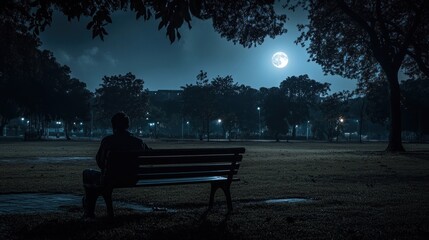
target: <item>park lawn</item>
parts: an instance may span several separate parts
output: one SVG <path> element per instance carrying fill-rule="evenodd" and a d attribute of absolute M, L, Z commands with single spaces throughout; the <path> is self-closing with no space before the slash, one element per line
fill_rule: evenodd
<path fill-rule="evenodd" d="M 291 142 L 287 143 L 263 142 L 172 142 L 148 141 L 149 145 L 154 148 L 229 147 L 241 146 L 247 148 L 239 173 L 241 181 L 232 184 L 233 214 L 226 215 L 225 198 L 220 190 L 216 195 L 216 207 L 206 215 L 210 188 L 208 184 L 149 188 L 119 189 L 114 191 L 114 199 L 176 210 L 176 212 L 158 212 L 142 213 L 116 207 L 116 217 L 112 220 L 106 219 L 104 205 L 98 206 L 96 221 L 85 221 L 81 219 L 82 211 L 80 206 L 68 206 L 63 212 L 51 213 L 3 215 L 0 219 L 0 239 L 7 239 L 429 239 L 429 144 L 405 144 L 408 152 L 400 154 L 384 153 L 385 143 L 358 143 Z M 0 144 L 0 194 L 25 192 L 68 193 L 82 195 L 81 173 L 84 168 L 96 168 L 94 160 L 70 160 L 59 162 L 37 161 L 37 157 L 93 157 L 100 142 L 57 141 L 35 142 L 1 142 Z M 264 199 L 305 198 L 313 200 L 307 203 L 264 204 Z"/>

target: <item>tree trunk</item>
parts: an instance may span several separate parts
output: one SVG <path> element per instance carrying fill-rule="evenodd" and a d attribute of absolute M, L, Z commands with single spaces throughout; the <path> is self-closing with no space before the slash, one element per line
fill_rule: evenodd
<path fill-rule="evenodd" d="M 292 125 L 292 139 L 296 139 L 296 125 L 294 125 L 296 124 Z"/>
<path fill-rule="evenodd" d="M 211 141 L 210 140 L 210 121 L 209 117 L 207 117 L 206 122 L 207 128 L 206 126 L 207 134 L 207 142 Z"/>
<path fill-rule="evenodd" d="M 365 100 L 363 99 L 360 111 L 360 117 L 358 125 L 359 129 L 358 128 L 359 134 L 358 132 L 359 136 L 359 143 L 362 143 L 362 133 L 363 121 L 365 105 Z"/>
<path fill-rule="evenodd" d="M 423 128 L 422 117 L 423 119 L 422 115 L 422 111 L 424 110 L 420 109 L 419 110 L 417 114 L 418 118 L 418 125 L 417 134 L 418 140 L 420 143 L 424 143 L 424 137 L 423 139 L 424 133 Z"/>
<path fill-rule="evenodd" d="M 5 127 L 8 122 L 8 121 L 7 119 L 2 117 L 0 123 L 0 137 L 4 135 Z"/>
<path fill-rule="evenodd" d="M 69 127 L 70 125 L 68 121 L 64 121 L 64 129 L 66 140 L 71 140 L 71 139 L 69 135 Z"/>
<path fill-rule="evenodd" d="M 402 129 L 401 120 L 400 97 L 400 89 L 397 72 L 392 74 L 393 70 L 392 72 L 386 74 L 389 82 L 390 104 L 390 126 L 389 143 L 386 151 L 393 152 L 403 152 L 406 150 L 403 148 L 401 135 Z"/>

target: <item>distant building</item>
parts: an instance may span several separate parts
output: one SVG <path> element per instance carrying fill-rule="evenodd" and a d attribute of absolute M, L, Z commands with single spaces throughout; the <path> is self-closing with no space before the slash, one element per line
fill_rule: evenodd
<path fill-rule="evenodd" d="M 180 100 L 182 96 L 183 90 L 159 90 L 155 91 L 148 91 L 149 95 L 150 98 L 155 100 L 158 101 L 163 101 Z"/>

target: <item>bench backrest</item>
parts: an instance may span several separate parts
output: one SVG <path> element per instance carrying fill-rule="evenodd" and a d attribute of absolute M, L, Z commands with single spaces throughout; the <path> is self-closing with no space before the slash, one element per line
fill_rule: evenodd
<path fill-rule="evenodd" d="M 109 152 L 107 162 L 105 173 L 106 183 L 117 187 L 134 185 L 139 180 L 173 179 L 218 176 L 226 177 L 229 181 L 233 180 L 239 168 L 243 153 L 245 152 L 245 148 L 199 148 L 195 149 L 156 149 L 148 151 L 136 151 L 132 152 L 116 151 Z"/>

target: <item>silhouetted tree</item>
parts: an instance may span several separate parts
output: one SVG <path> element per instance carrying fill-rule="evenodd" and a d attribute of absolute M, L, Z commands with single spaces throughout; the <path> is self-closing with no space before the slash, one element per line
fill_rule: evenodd
<path fill-rule="evenodd" d="M 363 142 L 361 137 L 362 133 L 363 123 L 367 118 L 367 116 L 365 113 L 365 108 L 367 103 L 367 99 L 363 96 L 365 95 L 358 94 L 357 95 L 355 90 L 353 93 L 353 98 L 349 99 L 348 103 L 349 107 L 349 111 L 347 115 L 346 114 L 346 118 L 351 119 L 353 119 L 357 122 L 354 124 L 349 128 L 350 132 L 352 132 L 356 131 L 359 136 L 359 142 Z"/>
<path fill-rule="evenodd" d="M 72 121 L 82 121 L 87 119 L 89 114 L 89 101 L 91 97 L 91 92 L 86 89 L 86 84 L 76 79 L 70 79 L 71 70 L 67 66 L 59 64 L 51 52 L 45 50 L 38 53 L 36 62 L 32 67 L 35 69 L 28 69 L 32 73 L 25 83 L 27 87 L 21 90 L 22 96 L 19 100 L 21 107 L 25 113 L 30 119 L 31 128 L 37 132 L 40 130 L 43 131 L 47 123 L 53 120 L 63 120 L 66 138 L 70 140 L 69 133 Z"/>
<path fill-rule="evenodd" d="M 286 108 L 288 107 L 286 101 L 284 94 L 281 92 L 279 88 L 274 87 L 269 89 L 264 99 L 263 110 L 265 117 L 265 122 L 269 132 L 273 135 L 277 142 L 280 140 L 280 134 L 286 134 L 289 128 L 289 124 L 287 120 L 289 110 Z"/>
<path fill-rule="evenodd" d="M 427 96 L 429 92 L 429 80 L 425 79 L 421 79 L 417 80 L 410 79 L 401 83 L 401 87 L 403 94 L 404 120 L 404 129 L 410 131 L 414 132 L 418 136 L 419 140 L 423 140 L 423 135 L 429 133 L 429 100 Z"/>
<path fill-rule="evenodd" d="M 73 123 L 85 121 L 89 120 L 90 108 L 90 101 L 93 94 L 86 88 L 86 84 L 82 82 L 75 78 L 72 78 L 61 84 L 61 91 L 58 96 L 57 101 L 61 106 L 59 107 L 60 111 L 58 114 L 60 118 L 64 120 L 64 128 L 66 137 L 69 141 L 70 137 L 69 134 L 70 130 L 73 126 Z"/>
<path fill-rule="evenodd" d="M 366 112 L 372 122 L 377 123 L 381 123 L 379 124 L 385 125 L 389 123 L 390 109 L 387 107 L 389 103 L 387 95 L 389 94 L 386 81 L 377 81 L 375 82 L 371 82 L 367 84 L 367 88 L 366 99 L 367 99 Z"/>
<path fill-rule="evenodd" d="M 108 77 L 106 76 L 103 77 L 103 82 L 95 92 L 95 106 L 98 114 L 98 118 L 103 119 L 110 119 L 113 114 L 120 111 L 123 111 L 128 114 L 132 121 L 137 121 L 144 118 L 147 108 L 148 99 L 147 94 L 144 90 L 144 82 L 142 79 L 138 79 L 131 72 L 124 75 L 116 75 Z M 104 124 L 110 125 L 108 121 Z"/>
<path fill-rule="evenodd" d="M 156 105 L 150 105 L 148 110 L 149 114 L 150 122 L 152 124 L 150 127 L 150 135 L 155 138 L 158 138 L 161 129 L 165 128 L 165 124 L 168 120 L 166 112 L 160 107 Z"/>
<path fill-rule="evenodd" d="M 64 87 L 70 79 L 70 74 L 71 72 L 69 67 L 60 65 L 56 60 L 52 52 L 45 50 L 37 54 L 37 62 L 33 65 L 33 69 L 28 69 L 33 72 L 26 85 L 28 87 L 21 91 L 25 97 L 22 98 L 23 105 L 27 114 L 33 115 L 33 117 L 39 118 L 42 123 L 45 119 L 43 117 L 48 121 L 60 118 L 60 113 L 65 111 L 63 110 L 67 108 L 62 101 L 62 95 L 66 93 Z"/>
<path fill-rule="evenodd" d="M 237 109 L 239 100 L 238 89 L 239 87 L 237 83 L 234 83 L 233 77 L 229 75 L 224 77 L 218 76 L 213 79 L 210 84 L 213 88 L 215 99 L 215 113 L 218 118 L 222 120 L 222 126 L 223 130 L 228 132 L 230 137 L 233 128 L 237 127 L 238 121 Z"/>
<path fill-rule="evenodd" d="M 344 117 L 347 111 L 347 100 L 349 96 L 349 92 L 345 91 L 343 92 L 337 92 L 322 99 L 320 105 L 320 109 L 322 114 L 322 118 L 323 124 L 315 123 L 316 125 L 324 125 L 323 132 L 325 133 L 328 140 L 332 141 L 335 136 L 338 142 L 339 134 L 342 132 Z M 320 121 L 319 119 L 314 122 Z"/>
<path fill-rule="evenodd" d="M 25 90 L 29 88 L 28 83 L 33 72 L 35 60 L 39 51 L 37 48 L 39 47 L 40 43 L 37 38 L 34 37 L 26 31 L 26 27 L 8 22 L 6 23 L 0 21 L 0 30 L 1 34 L 0 41 L 0 136 L 3 135 L 4 126 L 12 119 L 20 115 L 22 110 L 22 102 L 24 97 L 26 99 Z"/>
<path fill-rule="evenodd" d="M 210 122 L 213 118 L 215 113 L 215 94 L 212 86 L 209 82 L 207 77 L 207 73 L 201 70 L 197 77 L 196 84 L 188 84 L 184 87 L 182 87 L 183 91 L 183 109 L 184 115 L 188 116 L 193 119 L 193 126 L 197 127 L 200 136 L 200 140 L 202 140 L 204 132 L 207 134 L 207 141 L 211 140 L 210 139 Z"/>
<path fill-rule="evenodd" d="M 38 39 L 27 32 L 26 26 L 7 21 L 0 21 L 0 30 L 2 33 L 0 40 L 0 110 L 0 129 L 3 129 L 8 120 L 22 114 L 29 120 L 29 130 L 32 131 L 32 137 L 40 137 L 47 123 L 52 120 L 57 119 L 68 119 L 71 117 L 81 117 L 88 112 L 88 107 L 81 102 L 87 102 L 90 92 L 86 89 L 86 85 L 78 81 L 77 79 L 71 80 L 69 67 L 59 64 L 51 52 L 47 50 L 39 50 L 40 43 Z M 0 18 L 2 20 L 6 18 Z"/>
<path fill-rule="evenodd" d="M 111 16 L 114 11 L 134 11 L 137 19 L 141 18 L 148 20 L 153 17 L 159 21 L 158 29 L 164 28 L 171 42 L 181 38 L 179 30 L 185 22 L 191 28 L 192 16 L 204 20 L 211 19 L 215 31 L 228 40 L 238 43 L 246 47 L 262 43 L 266 36 L 274 37 L 285 32 L 283 27 L 286 20 L 286 16 L 276 14 L 274 10 L 274 0 L 259 0 L 241 1 L 219 0 L 177 0 L 173 1 L 161 0 L 154 0 L 138 1 L 134 0 L 92 1 L 85 0 L 75 1 L 48 0 L 40 1 L 23 1 L 5 0 L 0 2 L 0 21 L 12 21 L 17 23 L 29 25 L 36 34 L 44 30 L 51 23 L 54 10 L 62 12 L 70 20 L 75 18 L 88 17 L 93 18 L 87 23 L 87 28 L 92 30 L 93 37 L 100 37 L 102 40 L 107 33 L 105 26 L 113 21 Z"/>
<path fill-rule="evenodd" d="M 166 97 L 166 95 L 160 94 L 150 94 L 149 97 L 149 110 L 148 123 L 156 123 L 158 122 L 163 125 L 161 126 L 164 133 L 171 137 L 180 135 L 183 122 L 183 118 L 182 113 L 183 103 L 181 94 Z M 152 131 L 154 126 L 152 126 L 151 129 Z M 161 130 L 160 128 L 156 130 Z"/>
<path fill-rule="evenodd" d="M 12 119 L 19 116 L 19 109 L 17 105 L 14 101 L 10 101 L 8 102 L 0 102 L 0 136 L 3 136 L 4 134 L 4 129 L 5 127 L 9 122 Z"/>
<path fill-rule="evenodd" d="M 262 102 L 261 97 L 259 91 L 249 86 L 241 85 L 238 88 L 238 94 L 237 99 L 234 103 L 235 113 L 236 114 L 238 123 L 237 123 L 241 133 L 247 135 L 251 132 L 255 132 L 255 128 L 259 130 L 259 122 L 260 120 L 262 125 L 263 114 L 260 119 L 258 119 L 258 112 L 257 107 L 262 108 Z"/>
<path fill-rule="evenodd" d="M 296 134 L 296 130 L 295 126 L 302 123 L 307 122 L 310 118 L 310 108 L 314 106 L 319 101 L 321 96 L 327 95 L 327 91 L 329 90 L 330 83 L 320 83 L 316 81 L 309 78 L 308 75 L 302 75 L 298 76 L 294 76 L 288 77 L 280 83 L 280 90 L 285 97 L 289 111 L 288 116 L 288 121 L 292 128 L 292 137 L 294 138 Z"/>
<path fill-rule="evenodd" d="M 310 59 L 320 64 L 326 73 L 335 74 L 350 78 L 364 80 L 377 71 L 382 73 L 388 81 L 390 108 L 390 133 L 388 151 L 404 151 L 401 138 L 400 90 L 398 78 L 398 73 L 401 67 L 418 69 L 428 75 L 429 63 L 427 54 L 429 34 L 429 2 L 425 0 L 410 1 L 394 0 L 372 0 L 356 1 L 346 0 L 324 1 L 320 0 L 308 1 L 299 0 L 285 5 L 293 8 L 300 6 L 309 11 L 309 24 L 299 26 L 303 33 L 297 41 L 303 44 L 309 42 L 307 50 L 310 54 Z"/>

